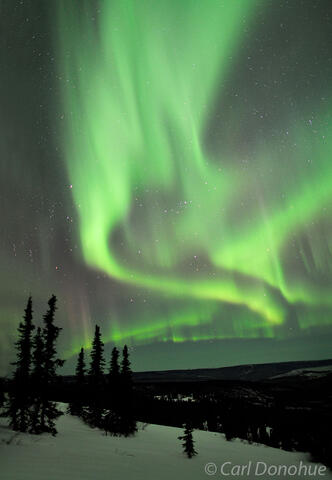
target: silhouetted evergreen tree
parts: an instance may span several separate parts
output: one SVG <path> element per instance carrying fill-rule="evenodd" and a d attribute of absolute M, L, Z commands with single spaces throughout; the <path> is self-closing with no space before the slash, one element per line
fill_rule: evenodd
<path fill-rule="evenodd" d="M 103 414 L 103 407 L 102 405 L 104 389 L 104 368 L 105 362 L 103 353 L 104 351 L 104 345 L 101 338 L 100 327 L 96 324 L 94 338 L 92 345 L 90 369 L 89 370 L 89 385 L 91 391 L 89 405 L 86 417 L 87 422 L 92 426 L 101 426 Z"/>
<path fill-rule="evenodd" d="M 56 408 L 56 403 L 49 399 L 49 390 L 56 379 L 56 372 L 57 368 L 63 366 L 64 360 L 57 358 L 56 344 L 59 334 L 62 329 L 54 324 L 57 297 L 53 294 L 48 303 L 49 308 L 43 318 L 44 324 L 42 332 L 38 331 L 35 343 L 35 355 L 37 359 L 34 372 L 35 398 L 33 413 L 33 419 L 31 431 L 34 433 L 48 432 L 56 436 L 55 420 L 63 413 Z"/>
<path fill-rule="evenodd" d="M 32 368 L 31 380 L 33 396 L 33 402 L 30 413 L 30 433 L 38 434 L 42 433 L 42 426 L 41 415 L 42 410 L 41 408 L 43 395 L 44 369 L 44 346 L 41 328 L 39 326 L 33 341 Z"/>
<path fill-rule="evenodd" d="M 31 400 L 30 372 L 31 364 L 31 359 L 32 333 L 34 326 L 32 323 L 32 298 L 29 297 L 22 322 L 20 322 L 18 329 L 19 337 L 15 344 L 17 352 L 17 360 L 12 364 L 16 367 L 13 375 L 13 379 L 9 393 L 8 406 L 6 414 L 10 419 L 10 426 L 17 431 L 26 432 L 29 424 L 29 411 Z"/>
<path fill-rule="evenodd" d="M 105 396 L 106 404 L 107 406 L 104 415 L 103 425 L 105 432 L 115 436 L 120 435 L 121 431 L 120 421 L 119 414 L 119 406 L 121 398 L 120 391 L 120 374 L 119 355 L 119 351 L 115 346 L 112 350 L 111 357 L 108 379 L 107 392 Z"/>
<path fill-rule="evenodd" d="M 125 345 L 123 349 L 122 355 L 121 370 L 121 377 L 122 383 L 127 385 L 127 387 L 131 388 L 132 386 L 132 374 L 130 366 L 131 365 L 129 359 L 129 354 L 127 345 Z"/>
<path fill-rule="evenodd" d="M 86 368 L 84 358 L 84 348 L 82 347 L 78 356 L 78 359 L 75 374 L 76 372 L 76 380 L 78 385 L 83 385 L 85 381 Z"/>
<path fill-rule="evenodd" d="M 118 410 L 119 414 L 121 435 L 127 436 L 132 435 L 137 431 L 136 421 L 134 417 L 133 406 L 133 389 L 132 372 L 130 367 L 129 352 L 126 344 L 123 349 L 122 356 L 120 378 L 119 385 L 120 383 L 119 396 L 119 406 Z"/>
<path fill-rule="evenodd" d="M 99 386 L 103 384 L 104 378 L 104 367 L 105 363 L 103 354 L 104 350 L 104 345 L 101 339 L 100 327 L 96 324 L 94 338 L 92 345 L 91 356 L 91 360 L 89 372 L 90 378 L 90 383 L 93 385 Z"/>
<path fill-rule="evenodd" d="M 193 456 L 197 455 L 197 453 L 194 448 L 194 444 L 193 435 L 192 436 L 193 429 L 189 423 L 187 422 L 184 427 L 184 433 L 183 435 L 178 437 L 179 440 L 183 440 L 182 444 L 184 453 L 186 454 L 188 458 L 192 458 Z"/>
<path fill-rule="evenodd" d="M 120 373 L 119 356 L 119 352 L 118 350 L 115 346 L 112 350 L 110 365 L 109 376 L 109 381 L 110 383 L 114 382 L 118 382 Z"/>
<path fill-rule="evenodd" d="M 78 356 L 78 358 L 75 373 L 75 388 L 74 397 L 69 405 L 69 412 L 73 415 L 81 416 L 83 413 L 82 399 L 83 395 L 83 388 L 85 384 L 85 378 L 86 370 L 84 358 L 84 348 L 82 347 Z"/>
<path fill-rule="evenodd" d="M 62 329 L 54 324 L 54 318 L 57 299 L 55 295 L 52 295 L 48 303 L 49 307 L 43 319 L 44 321 L 43 335 L 44 345 L 44 376 L 46 395 L 50 392 L 46 391 L 54 382 L 56 378 L 56 371 L 58 367 L 62 367 L 64 363 L 64 360 L 57 358 L 56 344 L 59 334 Z M 44 399 L 42 417 L 45 422 L 43 430 L 55 435 L 57 432 L 55 428 L 55 420 L 62 415 L 62 412 L 56 408 L 56 403 L 50 400 L 44 396 Z"/>
<path fill-rule="evenodd" d="M 62 367 L 64 363 L 64 360 L 57 358 L 56 345 L 57 340 L 60 333 L 62 329 L 54 324 L 54 319 L 56 308 L 57 297 L 53 294 L 48 303 L 49 308 L 43 318 L 44 320 L 43 336 L 45 349 L 44 356 L 44 363 L 45 377 L 47 381 L 53 381 L 56 377 L 56 371 L 58 367 Z"/>
<path fill-rule="evenodd" d="M 130 366 L 128 347 L 124 345 L 121 366 L 121 370 L 118 363 L 119 353 L 117 349 L 113 348 L 110 368 L 109 379 L 110 395 L 108 401 L 109 406 L 105 413 L 103 425 L 105 432 L 115 436 L 127 436 L 132 435 L 137 431 L 136 422 L 133 412 L 133 389 L 132 374 Z"/>
<path fill-rule="evenodd" d="M 109 373 L 108 378 L 108 403 L 113 410 L 118 408 L 119 403 L 120 399 L 120 387 L 121 389 L 120 380 L 120 374 L 119 355 L 119 351 L 115 346 L 112 350 Z"/>

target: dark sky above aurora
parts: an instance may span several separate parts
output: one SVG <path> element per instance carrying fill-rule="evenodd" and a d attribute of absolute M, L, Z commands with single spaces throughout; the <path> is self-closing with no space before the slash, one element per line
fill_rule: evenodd
<path fill-rule="evenodd" d="M 95 323 L 100 324 L 107 348 L 127 342 L 132 348 L 135 369 L 188 368 L 258 362 L 332 357 L 332 138 L 331 129 L 332 95 L 332 5 L 330 0 L 187 0 L 31 1 L 0 0 L 1 101 L 0 280 L 1 371 L 5 373 L 12 356 L 12 342 L 29 293 L 33 296 L 36 324 L 40 320 L 51 292 L 59 297 L 58 323 L 62 326 L 61 351 L 69 361 L 82 345 L 88 348 Z"/>

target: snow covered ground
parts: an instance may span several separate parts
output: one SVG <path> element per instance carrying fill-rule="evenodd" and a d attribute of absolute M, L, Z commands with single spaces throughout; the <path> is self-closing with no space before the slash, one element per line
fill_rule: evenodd
<path fill-rule="evenodd" d="M 162 480 L 223 478 L 227 476 L 221 474 L 220 469 L 224 464 L 224 473 L 230 478 L 262 479 L 273 478 L 316 478 L 332 479 L 332 474 L 327 470 L 321 477 L 317 473 L 318 464 L 307 463 L 305 454 L 287 452 L 263 446 L 249 445 L 237 440 L 228 443 L 220 434 L 195 430 L 194 438 L 198 455 L 189 461 L 182 453 L 180 441 L 176 438 L 182 433 L 181 429 L 148 424 L 144 430 L 140 429 L 134 438 L 120 438 L 105 436 L 101 431 L 89 428 L 77 418 L 65 414 L 57 422 L 58 434 L 55 438 L 48 435 L 34 436 L 27 434 L 17 434 L 8 429 L 6 419 L 0 419 L 0 480 Z M 299 469 L 302 460 L 302 469 L 295 475 L 273 475 L 273 466 L 286 465 Z M 231 475 L 231 468 L 237 465 L 247 465 L 251 462 L 249 472 L 247 467 L 242 476 L 237 474 L 239 469 L 232 470 L 236 473 Z M 304 467 L 316 468 L 316 475 L 303 475 Z M 272 476 L 267 472 L 263 473 L 265 463 L 270 469 Z"/>

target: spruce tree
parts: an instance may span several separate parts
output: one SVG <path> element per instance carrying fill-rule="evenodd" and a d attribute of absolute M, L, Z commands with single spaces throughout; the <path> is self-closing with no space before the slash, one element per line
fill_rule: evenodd
<path fill-rule="evenodd" d="M 133 389 L 132 372 L 130 367 L 129 352 L 126 344 L 123 349 L 121 366 L 120 379 L 119 404 L 119 410 L 120 426 L 121 434 L 125 436 L 133 435 L 137 430 L 136 421 L 134 417 L 133 406 Z"/>
<path fill-rule="evenodd" d="M 55 420 L 63 413 L 56 408 L 56 403 L 48 399 L 49 391 L 49 387 L 53 384 L 56 379 L 56 372 L 57 368 L 63 366 L 64 360 L 57 358 L 56 344 L 59 334 L 62 329 L 54 324 L 54 319 L 57 299 L 55 295 L 52 295 L 48 302 L 49 307 L 43 318 L 44 322 L 43 334 L 44 346 L 44 373 L 45 389 L 42 408 L 42 421 L 44 421 L 43 430 L 55 435 L 57 432 L 55 426 Z"/>
<path fill-rule="evenodd" d="M 193 456 L 197 455 L 197 453 L 194 448 L 194 442 L 192 434 L 193 430 L 193 429 L 188 421 L 184 426 L 184 433 L 183 435 L 178 437 L 178 439 L 183 441 L 182 445 L 184 453 L 186 454 L 188 458 L 192 458 Z"/>
<path fill-rule="evenodd" d="M 120 435 L 121 432 L 119 416 L 119 411 L 118 413 L 121 398 L 119 388 L 120 390 L 120 374 L 119 355 L 119 351 L 115 346 L 112 350 L 111 356 L 110 367 L 108 377 L 108 381 L 106 398 L 107 408 L 106 407 L 103 423 L 103 425 L 105 432 L 115 436 Z"/>
<path fill-rule="evenodd" d="M 76 368 L 75 373 L 75 390 L 73 394 L 73 398 L 69 405 L 69 412 L 73 415 L 81 416 L 83 413 L 82 399 L 83 395 L 83 391 L 85 383 L 85 378 L 86 370 L 84 358 L 84 348 L 82 347 L 78 356 Z"/>
<path fill-rule="evenodd" d="M 118 381 L 120 373 L 119 356 L 119 352 L 118 350 L 115 346 L 112 350 L 110 365 L 109 376 L 109 381 L 110 383 Z"/>
<path fill-rule="evenodd" d="M 119 355 L 119 351 L 115 346 L 112 350 L 110 365 L 110 369 L 108 377 L 108 384 L 107 401 L 109 406 L 113 411 L 118 409 L 119 404 L 120 400 L 120 393 L 119 391 L 121 387 L 120 382 L 120 374 Z"/>
<path fill-rule="evenodd" d="M 104 350 L 104 345 L 101 339 L 100 327 L 96 324 L 94 338 L 92 345 L 91 356 L 90 370 L 89 368 L 90 383 L 93 385 L 100 386 L 102 383 L 103 385 L 104 373 L 103 373 L 105 362 L 103 354 Z"/>
<path fill-rule="evenodd" d="M 53 294 L 48 302 L 49 308 L 43 318 L 44 322 L 43 336 L 44 342 L 45 351 L 44 360 L 44 368 L 46 381 L 50 382 L 56 378 L 56 371 L 58 367 L 62 367 L 64 363 L 64 360 L 57 358 L 56 345 L 57 340 L 60 333 L 62 329 L 54 324 L 54 319 L 56 308 L 57 297 Z"/>
<path fill-rule="evenodd" d="M 32 400 L 33 401 L 30 413 L 30 427 L 29 429 L 30 433 L 39 434 L 43 432 L 42 426 L 45 422 L 41 420 L 43 394 L 44 374 L 44 346 L 41 327 L 38 327 L 33 343 L 32 365 L 33 365 L 31 377 L 32 391 L 33 395 Z"/>
<path fill-rule="evenodd" d="M 50 388 L 56 379 L 56 369 L 64 364 L 64 360 L 57 358 L 56 344 L 59 334 L 62 329 L 54 324 L 54 320 L 57 299 L 55 295 L 52 295 L 48 302 L 49 307 L 43 318 L 44 326 L 42 331 L 38 330 L 35 342 L 35 350 L 34 355 L 35 359 L 33 377 L 34 377 L 35 399 L 33 411 L 33 418 L 31 430 L 34 433 L 48 432 L 56 436 L 55 420 L 63 413 L 56 408 L 56 403 L 49 399 Z"/>
<path fill-rule="evenodd" d="M 33 366 L 31 377 L 32 377 L 32 382 L 35 389 L 37 384 L 42 384 L 44 377 L 44 346 L 41 327 L 38 327 L 33 342 L 32 367 Z"/>
<path fill-rule="evenodd" d="M 86 368 L 84 358 L 84 348 L 82 347 L 78 356 L 78 359 L 75 374 L 76 372 L 76 380 L 78 385 L 83 385 L 85 381 Z"/>
<path fill-rule="evenodd" d="M 110 396 L 108 400 L 109 407 L 105 413 L 103 425 L 106 433 L 116 436 L 129 436 L 134 434 L 137 430 L 136 421 L 134 417 L 133 406 L 133 391 L 132 372 L 130 366 L 128 347 L 125 344 L 122 354 L 121 368 L 119 369 L 118 359 L 119 353 L 117 349 L 113 348 L 111 360 L 111 366 L 109 375 L 110 381 Z"/>
<path fill-rule="evenodd" d="M 23 318 L 23 322 L 20 322 L 18 329 L 19 337 L 15 344 L 17 352 L 17 360 L 12 364 L 16 367 L 14 371 L 11 387 L 9 394 L 8 406 L 6 414 L 10 417 L 10 426 L 17 431 L 26 432 L 29 424 L 29 411 L 31 400 L 30 370 L 31 366 L 31 360 L 32 332 L 34 328 L 32 321 L 32 299 L 30 295 L 25 310 L 25 314 Z"/>
<path fill-rule="evenodd" d="M 90 398 L 86 419 L 90 425 L 100 427 L 102 423 L 103 413 L 103 409 L 102 405 L 104 390 L 104 368 L 105 362 L 103 353 L 104 351 L 104 345 L 101 338 L 100 326 L 96 325 L 95 330 L 94 339 L 92 344 L 90 369 L 89 370 L 89 376 Z"/>
<path fill-rule="evenodd" d="M 121 369 L 121 378 L 123 383 L 127 384 L 127 385 L 130 389 L 132 385 L 132 374 L 130 366 L 131 364 L 129 360 L 129 354 L 127 345 L 124 345 L 122 356 Z"/>

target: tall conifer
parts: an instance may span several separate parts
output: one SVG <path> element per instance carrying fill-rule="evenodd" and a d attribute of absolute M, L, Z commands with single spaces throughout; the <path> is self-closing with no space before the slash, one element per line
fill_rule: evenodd
<path fill-rule="evenodd" d="M 32 368 L 31 378 L 32 390 L 32 404 L 30 412 L 30 425 L 29 429 L 30 433 L 39 434 L 43 432 L 42 425 L 45 422 L 41 420 L 43 394 L 44 372 L 44 346 L 42 334 L 42 330 L 39 326 L 33 341 Z"/>
<path fill-rule="evenodd" d="M 92 426 L 96 426 L 98 427 L 102 425 L 102 420 L 104 411 L 103 409 L 104 383 L 104 367 L 105 363 L 104 356 L 104 345 L 101 338 L 100 326 L 96 325 L 94 337 L 92 345 L 90 367 L 89 372 L 90 399 L 86 417 L 87 422 Z"/>
<path fill-rule="evenodd" d="M 104 351 L 104 345 L 101 339 L 100 327 L 96 324 L 94 338 L 92 345 L 91 356 L 90 370 L 89 368 L 90 383 L 93 385 L 102 385 L 104 378 L 104 373 L 103 373 L 105 362 L 103 353 Z"/>
<path fill-rule="evenodd" d="M 73 393 L 73 397 L 69 405 L 69 411 L 72 415 L 83 416 L 83 410 L 82 399 L 84 395 L 85 380 L 86 374 L 86 368 L 84 358 L 84 348 L 82 347 L 78 356 L 76 368 L 75 373 L 75 389 Z"/>
<path fill-rule="evenodd" d="M 189 422 L 187 422 L 184 426 L 184 433 L 183 435 L 178 437 L 178 439 L 182 440 L 184 442 L 182 444 L 184 453 L 186 454 L 188 458 L 192 458 L 193 456 L 197 455 L 197 453 L 194 447 L 194 442 L 192 432 L 193 432 L 193 428 L 191 426 Z"/>
<path fill-rule="evenodd" d="M 84 384 L 85 380 L 86 369 L 84 357 L 84 348 L 82 347 L 78 356 L 78 359 L 76 368 L 75 372 L 76 374 L 76 378 L 77 384 L 82 385 Z"/>
<path fill-rule="evenodd" d="M 63 413 L 56 408 L 56 402 L 49 400 L 50 390 L 57 377 L 56 370 L 64 364 L 64 360 L 57 357 L 56 344 L 59 334 L 62 329 L 54 324 L 54 319 L 57 299 L 55 295 L 52 295 L 48 302 L 48 309 L 43 318 L 44 326 L 42 330 L 38 329 L 37 335 L 35 339 L 34 364 L 33 379 L 35 397 L 32 416 L 32 422 L 31 431 L 34 433 L 48 432 L 56 436 L 55 420 Z"/>
<path fill-rule="evenodd" d="M 127 436 L 133 435 L 137 430 L 136 421 L 134 417 L 134 413 L 133 409 L 134 405 L 133 392 L 133 388 L 132 373 L 130 365 L 131 365 L 129 358 L 129 353 L 127 345 L 124 345 L 122 356 L 120 378 L 120 390 L 119 409 L 118 409 L 120 421 L 120 430 L 122 435 Z"/>
<path fill-rule="evenodd" d="M 120 373 L 119 356 L 119 352 L 118 350 L 115 346 L 112 350 L 110 365 L 109 376 L 109 381 L 112 382 L 117 381 L 119 378 Z"/>
<path fill-rule="evenodd" d="M 8 406 L 6 414 L 10 417 L 10 426 L 15 430 L 23 432 L 27 431 L 29 422 L 29 411 L 31 400 L 31 392 L 30 377 L 31 361 L 32 333 L 34 326 L 32 322 L 33 315 L 31 295 L 28 300 L 23 319 L 18 328 L 19 337 L 15 344 L 17 352 L 17 359 L 13 364 L 15 367 L 13 378 L 9 395 Z"/>

